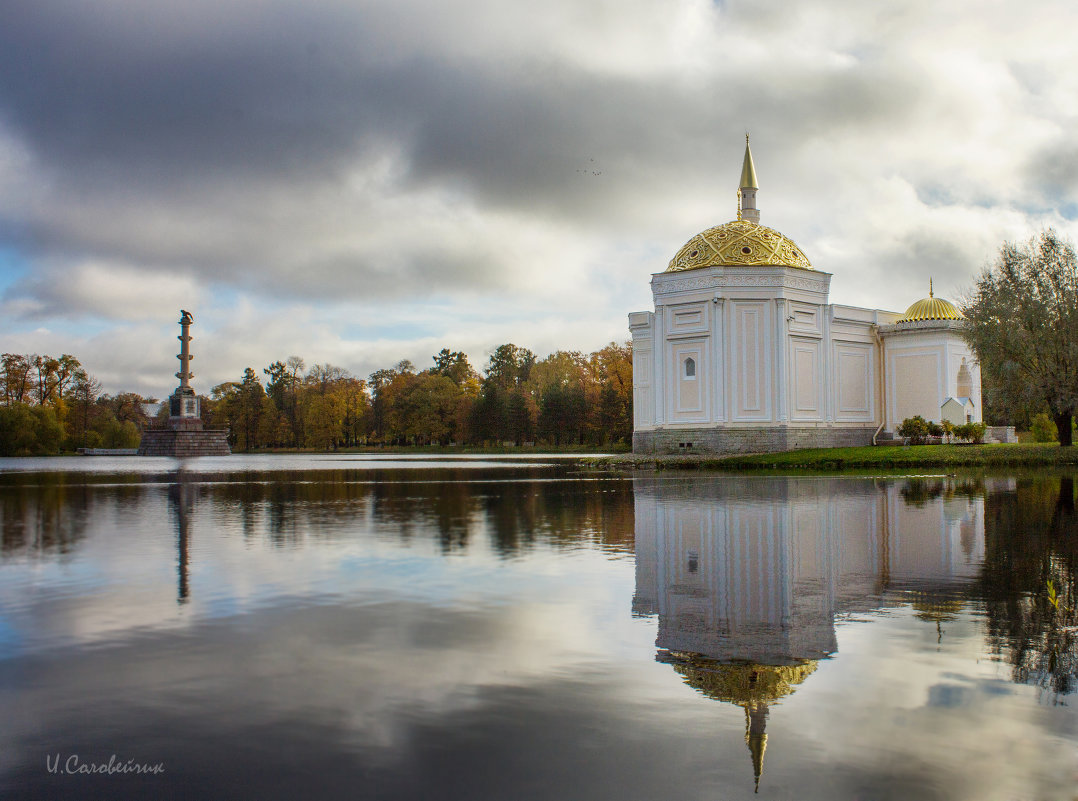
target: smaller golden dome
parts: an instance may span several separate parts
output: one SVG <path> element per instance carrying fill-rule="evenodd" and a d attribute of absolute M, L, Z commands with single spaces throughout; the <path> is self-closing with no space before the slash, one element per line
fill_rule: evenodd
<path fill-rule="evenodd" d="M 965 319 L 961 311 L 952 303 L 945 299 L 934 297 L 930 278 L 930 292 L 929 297 L 920 300 L 911 305 L 897 322 L 909 322 L 939 320 L 961 320 Z"/>
<path fill-rule="evenodd" d="M 678 252 L 669 264 L 666 272 L 675 272 L 715 266 L 786 266 L 809 270 L 813 269 L 807 257 L 795 243 L 774 229 L 746 220 L 736 220 L 707 230 L 690 239 Z"/>

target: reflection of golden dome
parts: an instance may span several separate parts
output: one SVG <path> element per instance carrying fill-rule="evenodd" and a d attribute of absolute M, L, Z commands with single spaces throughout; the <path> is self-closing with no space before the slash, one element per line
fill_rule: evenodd
<path fill-rule="evenodd" d="M 685 683 L 710 698 L 739 705 L 745 709 L 746 719 L 745 741 L 752 758 L 755 786 L 758 791 L 767 744 L 766 724 L 769 704 L 791 694 L 817 667 L 817 660 L 806 660 L 787 665 L 766 665 L 749 662 L 721 662 L 695 653 L 672 651 L 659 653 L 658 660 L 672 665 L 676 671 L 684 677 Z"/>
<path fill-rule="evenodd" d="M 775 230 L 747 220 L 737 220 L 707 230 L 697 235 L 681 248 L 671 261 L 666 272 L 674 272 L 716 266 L 784 266 L 812 270 L 812 266 L 806 256 L 794 242 Z"/>
<path fill-rule="evenodd" d="M 789 665 L 763 665 L 749 662 L 723 663 L 695 654 L 680 652 L 669 652 L 668 662 L 683 676 L 687 684 L 710 698 L 740 705 L 753 705 L 761 703 L 771 703 L 792 693 L 796 687 L 816 670 L 817 660 L 809 660 Z"/>
<path fill-rule="evenodd" d="M 934 297 L 930 282 L 930 292 L 929 297 L 920 300 L 911 305 L 897 322 L 910 322 L 934 320 L 964 320 L 964 316 L 958 308 L 948 300 Z"/>

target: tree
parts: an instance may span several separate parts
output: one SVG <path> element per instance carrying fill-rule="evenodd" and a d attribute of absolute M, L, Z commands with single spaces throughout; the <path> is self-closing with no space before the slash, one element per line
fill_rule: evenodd
<path fill-rule="evenodd" d="M 34 357 L 6 352 L 2 357 L 4 404 L 11 404 L 29 402 L 31 378 L 34 367 Z"/>
<path fill-rule="evenodd" d="M 631 341 L 620 344 L 613 342 L 591 355 L 590 362 L 601 388 L 598 403 L 598 428 L 603 433 L 601 441 L 620 441 L 631 443 L 633 424 L 633 378 Z"/>
<path fill-rule="evenodd" d="M 467 355 L 462 352 L 453 352 L 444 347 L 433 359 L 435 365 L 430 372 L 450 378 L 459 387 L 473 384 L 478 386 L 478 375 L 469 363 Z"/>
<path fill-rule="evenodd" d="M 597 396 L 597 388 L 587 359 L 579 352 L 558 351 L 533 365 L 529 374 L 528 384 L 537 404 L 537 427 L 540 436 L 556 445 L 573 442 L 583 443 L 591 396 Z"/>
<path fill-rule="evenodd" d="M 263 401 L 265 393 L 261 384 L 254 371 L 251 367 L 247 367 L 237 395 L 239 432 L 237 430 L 238 444 L 241 450 L 250 450 L 260 444 L 257 439 L 260 427 L 260 420 L 263 410 Z"/>
<path fill-rule="evenodd" d="M 1073 245 L 1049 229 L 1023 245 L 1005 242 L 994 264 L 986 267 L 963 311 L 968 321 L 966 336 L 991 384 L 1009 406 L 1046 405 L 1056 424 L 1061 447 L 1072 445 L 1072 419 L 1078 409 L 1078 266 Z"/>
<path fill-rule="evenodd" d="M 495 383 L 503 389 L 510 389 L 526 381 L 535 363 L 535 355 L 529 350 L 509 343 L 498 346 L 492 354 L 486 372 L 486 381 Z"/>

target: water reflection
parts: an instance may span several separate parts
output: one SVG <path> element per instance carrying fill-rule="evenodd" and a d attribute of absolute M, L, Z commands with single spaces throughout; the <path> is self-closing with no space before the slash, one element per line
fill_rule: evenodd
<path fill-rule="evenodd" d="M 835 478 L 799 479 L 700 477 L 675 482 L 640 478 L 635 482 L 636 579 L 633 613 L 658 617 L 657 660 L 671 665 L 689 685 L 711 698 L 745 708 L 745 736 L 758 789 L 767 741 L 766 724 L 771 705 L 795 692 L 815 671 L 819 661 L 837 653 L 836 619 L 907 602 L 944 637 L 942 625 L 963 607 L 986 559 L 985 497 L 1013 496 L 1014 481 L 888 480 Z"/>
<path fill-rule="evenodd" d="M 632 552 L 632 489 L 629 481 L 592 475 L 564 482 L 568 468 L 528 465 L 492 469 L 481 467 L 400 470 L 388 468 L 256 471 L 219 473 L 179 470 L 141 474 L 0 473 L 0 544 L 5 552 L 73 550 L 83 538 L 86 522 L 101 517 L 108 507 L 125 507 L 145 516 L 155 487 L 168 487 L 169 510 L 181 543 L 190 537 L 190 518 L 199 505 L 219 524 L 240 530 L 246 539 L 264 537 L 280 547 L 299 547 L 309 540 L 348 537 L 363 525 L 392 530 L 403 543 L 435 533 L 440 549 L 447 554 L 466 551 L 474 538 L 489 539 L 497 553 L 509 558 L 541 543 L 575 547 L 590 540 L 626 552 Z"/>
<path fill-rule="evenodd" d="M 189 582 L 188 573 L 191 512 L 195 505 L 197 488 L 189 474 L 181 470 L 177 476 L 177 481 L 169 486 L 168 496 L 170 511 L 175 521 L 177 540 L 177 570 L 178 576 L 177 603 L 182 604 L 187 602 L 189 594 Z"/>
<path fill-rule="evenodd" d="M 523 465 L 492 471 L 447 465 L 440 469 L 344 469 L 0 475 L 0 720 L 0 796 L 55 797 L 64 789 L 41 768 L 44 753 L 123 754 L 168 762 L 168 775 L 139 786 L 107 779 L 79 790 L 100 797 L 178 797 L 199 786 L 221 795 L 349 797 L 359 785 L 383 798 L 572 798 L 747 797 L 755 790 L 774 797 L 1071 798 L 1067 755 L 1075 744 L 1073 710 L 1037 702 L 1030 684 L 1054 701 L 1075 689 L 1074 599 L 1076 548 L 1074 481 L 1066 477 L 873 479 L 666 475 L 632 479 Z M 1058 591 L 1060 612 L 1044 593 L 1049 578 Z"/>
<path fill-rule="evenodd" d="M 96 504 L 101 499 L 84 486 L 71 487 L 64 484 L 55 484 L 42 487 L 37 493 L 0 492 L 0 554 L 23 552 L 48 553 L 69 553 L 85 538 L 86 523 L 99 509 Z"/>
<path fill-rule="evenodd" d="M 990 495 L 987 500 L 987 545 L 980 591 L 986 607 L 989 647 L 1013 666 L 1013 681 L 1039 686 L 1053 703 L 1063 695 L 1073 693 L 1078 686 L 1078 598 L 1075 590 L 1078 573 L 1078 514 L 1075 507 L 1075 484 L 1073 476 L 1040 476 L 1017 483 L 1015 493 Z M 1049 581 L 1059 597 L 1058 608 L 1049 601 Z"/>

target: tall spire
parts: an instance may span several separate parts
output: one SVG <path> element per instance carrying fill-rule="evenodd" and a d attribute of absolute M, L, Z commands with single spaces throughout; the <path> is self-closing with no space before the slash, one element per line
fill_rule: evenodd
<path fill-rule="evenodd" d="M 767 741 L 766 726 L 768 714 L 768 704 L 762 703 L 744 704 L 746 715 L 746 729 L 745 740 L 751 754 L 754 773 L 754 792 L 758 793 L 759 784 L 763 769 L 763 764 Z"/>
<path fill-rule="evenodd" d="M 760 220 L 760 215 L 756 205 L 756 193 L 759 187 L 749 143 L 749 136 L 746 132 L 746 144 L 739 190 L 739 220 L 743 219 L 758 224 Z"/>
<path fill-rule="evenodd" d="M 746 132 L 746 145 L 743 162 L 743 166 L 740 183 L 740 188 L 745 189 L 758 189 L 759 187 L 749 142 L 749 134 Z"/>

